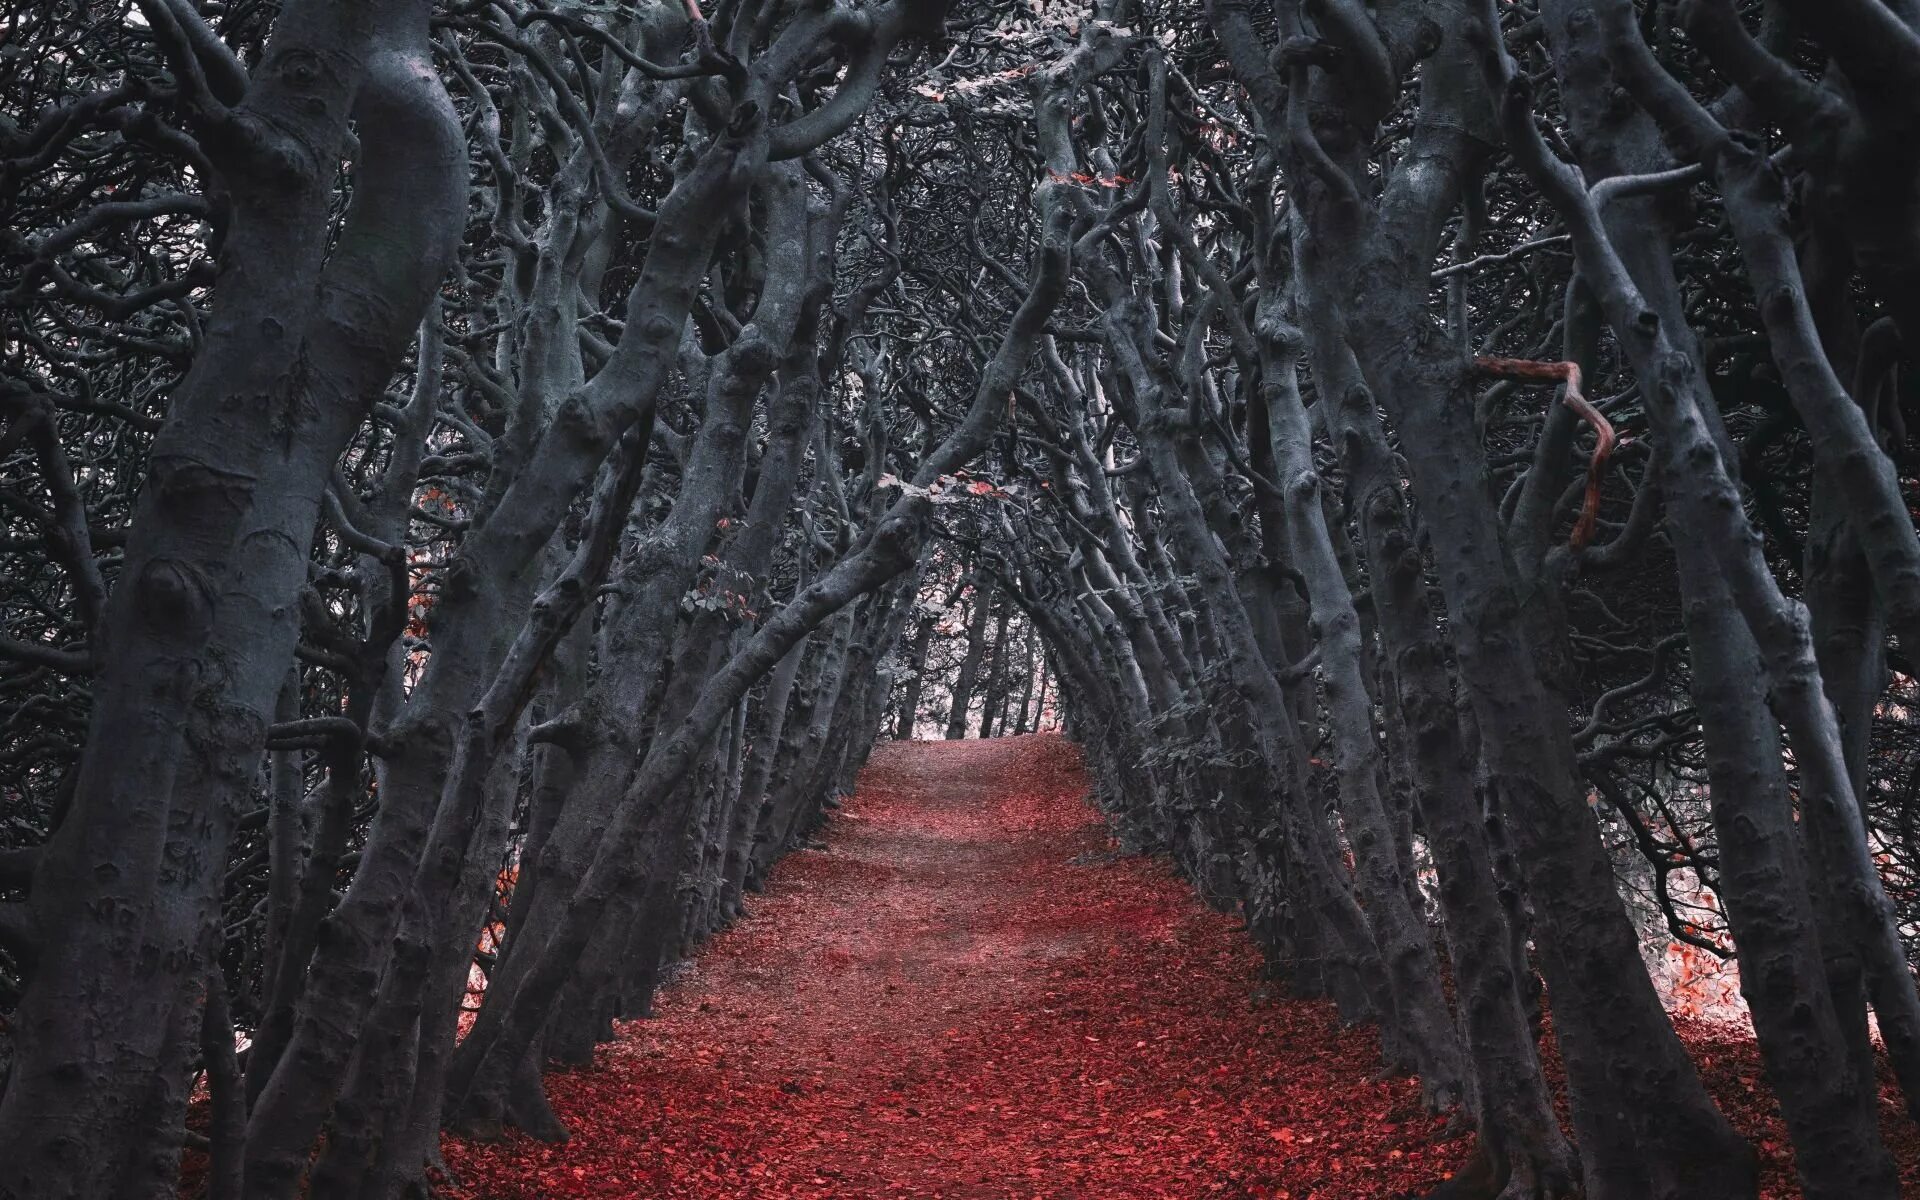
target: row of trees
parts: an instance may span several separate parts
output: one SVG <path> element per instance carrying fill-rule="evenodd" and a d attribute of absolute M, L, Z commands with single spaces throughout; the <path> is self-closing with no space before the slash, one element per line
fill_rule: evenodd
<path fill-rule="evenodd" d="M 10 1056 L 0 1110 L 0 1196 L 171 1196 L 197 1083 L 213 1196 L 392 1196 L 423 1190 L 441 1128 L 560 1135 L 539 1071 L 586 1055 L 850 782 L 876 735 L 944 718 L 945 733 L 1030 727 L 1060 704 L 1126 837 L 1174 856 L 1213 902 L 1240 907 L 1289 986 L 1380 1025 L 1385 1056 L 1478 1126 L 1491 1194 L 1675 1200 L 1753 1195 L 1753 1156 L 1704 1091 L 1641 956 L 1647 930 L 1734 960 L 1809 1197 L 1893 1197 L 1898 1187 L 1878 1130 L 1870 1011 L 1906 1096 L 1920 1098 L 1920 1010 L 1906 956 L 1920 863 L 1910 647 L 1920 640 L 1920 560 L 1902 462 L 1920 267 L 1920 12 L 1881 0 L 1695 0 L 1676 11 L 1619 0 L 805 2 L 136 4 L 21 5 L 0 58 L 6 336 L 0 467 L 1 976 Z M 1555 1120 L 1536 1045 L 1546 1012 L 1567 1070 L 1573 1138 Z M 488 983 L 465 1035 L 461 1006 L 476 959 Z"/>
<path fill-rule="evenodd" d="M 5 668 L 7 1072 L 0 1107 L 0 1196 L 172 1196 L 196 1083 L 202 1082 L 211 1196 L 393 1196 L 424 1190 L 442 1127 L 562 1134 L 539 1084 L 546 1063 L 584 1059 L 615 1015 L 644 1012 L 657 968 L 738 911 L 741 895 L 856 771 L 882 720 L 892 676 L 875 668 L 911 619 L 932 511 L 1003 424 L 1005 402 L 1066 282 L 1067 187 L 1032 168 L 1036 138 L 1065 173 L 1081 92 L 1125 44 L 1100 23 L 1060 47 L 1033 27 L 927 0 L 861 5 L 282 4 L 144 3 L 24 6 L 8 16 L 6 172 Z M 969 194 L 998 214 L 996 251 L 1028 266 L 999 321 L 969 322 L 941 223 L 902 216 L 961 212 Z M 900 82 L 931 48 L 969 70 L 1023 72 L 1018 108 L 961 135 Z M 478 945 L 488 987 L 463 1038 L 461 1009 Z"/>
<path fill-rule="evenodd" d="M 1755 1193 L 1753 1156 L 1708 1095 L 1641 956 L 1647 916 L 1699 951 L 1731 956 L 1808 1197 L 1896 1196 L 1899 1184 L 1880 1134 L 1870 1011 L 1909 1106 L 1920 1104 L 1920 1012 L 1908 959 L 1908 848 L 1911 613 L 1920 558 L 1901 462 L 1916 324 L 1909 287 L 1920 260 L 1920 166 L 1897 130 L 1912 130 L 1920 12 L 1895 4 L 1584 3 L 1275 4 L 1210 0 L 1205 27 L 1169 27 L 1105 104 L 1082 161 L 1097 187 L 1078 191 L 1074 314 L 1041 345 L 1042 379 L 1016 393 L 1030 435 L 1020 474 L 1047 499 L 980 525 L 1002 581 L 1043 635 L 1114 817 L 1138 844 L 1169 850 L 1218 903 L 1240 905 L 1291 985 L 1380 1024 L 1388 1061 L 1419 1073 L 1431 1104 L 1472 1110 L 1490 1195 L 1733 1198 Z M 1573 1144 L 1555 1119 L 1536 1047 L 1544 995 L 1568 1078 Z"/>

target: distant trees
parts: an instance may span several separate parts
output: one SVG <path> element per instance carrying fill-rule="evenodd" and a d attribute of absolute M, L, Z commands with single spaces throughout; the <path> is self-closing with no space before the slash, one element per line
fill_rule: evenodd
<path fill-rule="evenodd" d="M 1920 21 L 1878 0 L 1691 5 L 1197 2 L 218 5 L 149 1 L 19 7 L 0 53 L 4 389 L 0 402 L 0 1002 L 8 1008 L 0 1196 L 171 1196 L 193 1085 L 205 1081 L 210 1195 L 391 1197 L 423 1190 L 441 1128 L 564 1135 L 539 1086 L 547 1062 L 581 1062 L 848 788 L 876 735 L 1021 733 L 1062 712 L 1125 839 L 1172 856 L 1211 903 L 1241 909 L 1287 986 L 1380 1025 L 1385 1058 L 1479 1127 L 1482 1171 L 1510 1196 L 1749 1197 L 1752 1157 L 1702 1089 L 1644 961 L 1649 944 L 1734 962 L 1810 1197 L 1894 1195 L 1874 1104 L 1871 1012 L 1905 1096 L 1920 1097 L 1920 1009 L 1908 960 L 1919 912 L 1913 663 L 1920 564 L 1907 453 L 1920 178 L 1912 158 Z M 1536 1047 L 1548 1009 L 1574 1103 L 1571 1137 L 1555 1123 Z"/>
<path fill-rule="evenodd" d="M 949 526 L 947 537 L 934 551 L 923 572 L 916 614 L 883 670 L 890 672 L 892 689 L 885 729 L 898 739 L 940 732 L 950 739 L 1020 734 L 1058 726 L 1057 714 L 1048 705 L 1047 665 L 1042 642 L 1017 605 L 996 593 L 991 574 L 974 575 L 949 547 L 961 545 L 965 535 Z"/>

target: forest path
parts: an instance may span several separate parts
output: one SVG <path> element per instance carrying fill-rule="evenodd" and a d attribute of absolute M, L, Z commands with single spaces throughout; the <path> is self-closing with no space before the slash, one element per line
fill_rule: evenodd
<path fill-rule="evenodd" d="M 660 1000 L 658 1018 L 628 1024 L 591 1069 L 549 1076 L 554 1103 L 574 1131 L 569 1145 L 447 1143 L 447 1157 L 471 1200 L 532 1200 L 537 1197 L 889 1198 L 1110 1200 L 1119 1197 L 1377 1200 L 1440 1177 L 1463 1147 L 1437 1143 L 1411 1080 L 1370 1081 L 1378 1056 L 1371 1031 L 1340 1029 L 1326 1005 L 1259 1000 L 1258 956 L 1235 919 L 1207 911 L 1160 862 L 1114 855 L 1071 744 L 1052 734 L 982 741 L 883 744 L 825 835 L 829 848 L 791 854 L 741 922 L 713 941 Z"/>

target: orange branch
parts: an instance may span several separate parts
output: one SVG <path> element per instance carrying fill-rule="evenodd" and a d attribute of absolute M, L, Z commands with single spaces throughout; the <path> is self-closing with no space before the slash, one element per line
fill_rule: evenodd
<path fill-rule="evenodd" d="M 1582 394 L 1582 377 L 1578 364 L 1570 361 L 1548 362 L 1482 356 L 1473 360 L 1475 368 L 1488 375 L 1524 381 L 1564 383 L 1566 389 L 1565 404 L 1595 428 L 1596 444 L 1590 459 L 1582 511 L 1570 538 L 1570 544 L 1576 549 L 1585 548 L 1596 530 L 1602 483 L 1607 463 L 1618 442 L 1616 432 L 1610 421 Z"/>

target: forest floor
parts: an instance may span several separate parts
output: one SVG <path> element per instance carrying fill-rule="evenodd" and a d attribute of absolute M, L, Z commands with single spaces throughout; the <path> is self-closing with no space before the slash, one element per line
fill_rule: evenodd
<path fill-rule="evenodd" d="M 542 1200 L 553 1197 L 857 1200 L 1379 1199 L 1422 1192 L 1462 1159 L 1469 1145 L 1421 1109 L 1413 1080 L 1379 1077 L 1377 1040 L 1369 1028 L 1342 1028 L 1328 1005 L 1281 998 L 1261 980 L 1258 954 L 1235 918 L 1206 910 L 1162 862 L 1118 854 L 1093 808 L 1073 746 L 1054 735 L 983 741 L 883 744 L 825 835 L 828 847 L 789 855 L 743 920 L 713 941 L 660 999 L 657 1018 L 625 1024 L 591 1068 L 549 1075 L 550 1092 L 573 1137 L 557 1147 L 514 1136 L 501 1143 L 445 1142 L 460 1200 Z M 1711 1026 L 1683 1028 L 1728 1115 L 1762 1147 L 1769 1198 L 1795 1195 L 1783 1136 L 1748 1040 Z M 1905 1118 L 1889 1116 L 1908 1185 L 1920 1189 L 1920 1139 Z"/>

